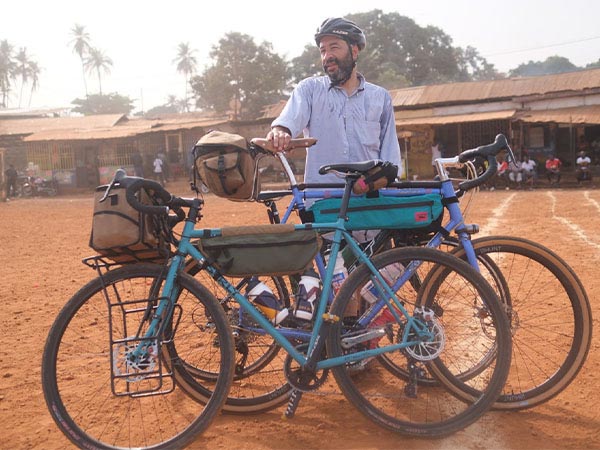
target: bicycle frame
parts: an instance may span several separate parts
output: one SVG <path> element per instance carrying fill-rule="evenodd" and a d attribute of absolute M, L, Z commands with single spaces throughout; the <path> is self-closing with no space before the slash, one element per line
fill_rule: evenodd
<path fill-rule="evenodd" d="M 195 229 L 194 225 L 195 221 L 186 220 L 178 248 L 178 253 L 173 259 L 168 272 L 161 297 L 169 300 L 172 305 L 175 297 L 174 282 L 178 273 L 182 270 L 186 256 L 191 256 L 217 281 L 260 326 L 266 333 L 271 335 L 300 365 L 305 366 L 320 353 L 323 344 L 325 323 L 338 319 L 326 314 L 327 303 L 330 293 L 334 264 L 327 265 L 320 299 L 306 357 L 295 348 L 283 331 L 270 323 L 258 309 L 212 266 L 206 263 L 206 259 L 191 241 L 209 235 L 215 237 L 221 234 L 221 229 Z M 320 361 L 315 363 L 316 370 L 326 369 L 339 365 L 407 347 L 414 344 L 406 341 L 411 331 L 427 339 L 433 337 L 422 322 L 417 318 L 411 316 L 401 303 L 351 235 L 344 227 L 343 215 L 336 222 L 306 225 L 295 225 L 296 230 L 311 228 L 321 232 L 334 231 L 330 260 L 334 262 L 343 239 L 361 263 L 365 264 L 371 271 L 374 278 L 390 300 L 383 298 L 379 309 L 391 301 L 407 322 L 403 342 L 384 347 L 362 351 L 339 357 Z M 407 270 L 398 281 L 399 285 L 409 280 L 414 275 L 414 270 Z M 394 311 L 397 321 L 401 317 Z M 160 308 L 156 315 L 161 316 Z"/>

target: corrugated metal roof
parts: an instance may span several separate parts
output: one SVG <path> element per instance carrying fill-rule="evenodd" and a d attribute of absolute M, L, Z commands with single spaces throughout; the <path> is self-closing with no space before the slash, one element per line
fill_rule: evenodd
<path fill-rule="evenodd" d="M 397 117 L 402 114 L 396 114 L 396 127 L 402 127 L 412 125 L 437 125 L 480 121 L 499 120 L 504 120 L 512 118 L 515 114 L 517 110 L 508 110 L 483 112 L 468 114 L 463 114 L 439 116 L 430 116 L 414 118 L 407 118 Z"/>
<path fill-rule="evenodd" d="M 565 108 L 553 110 L 533 111 L 523 112 L 518 115 L 519 119 L 525 122 L 549 122 L 562 123 L 585 124 L 600 124 L 600 105 L 591 105 L 589 106 L 585 106 L 573 108 Z"/>
<path fill-rule="evenodd" d="M 111 127 L 128 120 L 124 114 L 106 114 L 100 115 L 74 117 L 46 118 L 15 119 L 5 120 L 0 120 L 0 135 L 16 135 L 29 134 L 42 131 L 57 130 L 91 129 L 98 128 Z"/>
<path fill-rule="evenodd" d="M 559 92 L 578 91 L 589 89 L 600 88 L 600 68 L 581 71 L 534 77 L 520 77 L 489 81 L 454 83 L 407 88 L 390 91 L 392 96 L 394 107 L 418 106 L 432 104 L 456 103 L 472 101 L 506 99 L 534 95 L 539 95 Z"/>
<path fill-rule="evenodd" d="M 129 121 L 122 125 L 118 125 L 113 127 L 101 127 L 90 129 L 63 129 L 47 130 L 36 132 L 24 138 L 23 141 L 30 142 L 44 141 L 109 139 L 129 137 L 146 133 L 208 127 L 226 123 L 228 119 L 220 118 L 205 118 L 197 120 L 187 119 L 183 122 L 179 122 L 175 119 L 156 121 L 158 120 L 135 119 Z"/>

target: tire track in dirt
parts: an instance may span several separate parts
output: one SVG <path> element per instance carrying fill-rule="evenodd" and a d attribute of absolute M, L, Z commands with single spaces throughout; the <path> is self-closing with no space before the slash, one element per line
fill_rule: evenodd
<path fill-rule="evenodd" d="M 550 209 L 552 214 L 552 218 L 571 230 L 572 233 L 579 239 L 580 239 L 588 245 L 595 248 L 600 252 L 600 244 L 589 237 L 583 228 L 579 225 L 573 222 L 566 217 L 561 215 L 557 211 L 556 205 L 557 201 L 555 194 L 551 191 L 549 191 L 545 194 L 549 197 L 551 206 Z M 590 200 L 596 203 L 597 206 L 599 204 L 594 200 Z M 588 199 L 589 201 L 589 194 Z"/>

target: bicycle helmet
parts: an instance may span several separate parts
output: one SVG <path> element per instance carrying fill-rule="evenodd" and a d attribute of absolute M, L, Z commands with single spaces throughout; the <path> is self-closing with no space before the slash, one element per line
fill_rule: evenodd
<path fill-rule="evenodd" d="M 321 38 L 327 35 L 340 37 L 351 45 L 357 45 L 359 50 L 363 50 L 366 45 L 366 39 L 362 30 L 353 22 L 344 18 L 327 18 L 317 30 L 315 37 L 315 41 L 318 47 L 319 46 Z"/>

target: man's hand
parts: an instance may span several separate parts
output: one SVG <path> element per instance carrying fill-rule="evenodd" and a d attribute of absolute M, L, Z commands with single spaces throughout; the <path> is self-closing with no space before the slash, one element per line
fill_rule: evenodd
<path fill-rule="evenodd" d="M 282 151 L 286 150 L 290 143 L 291 139 L 291 135 L 288 129 L 283 127 L 277 126 L 272 128 L 267 135 L 266 138 L 268 141 L 272 142 L 273 147 L 278 151 Z"/>

